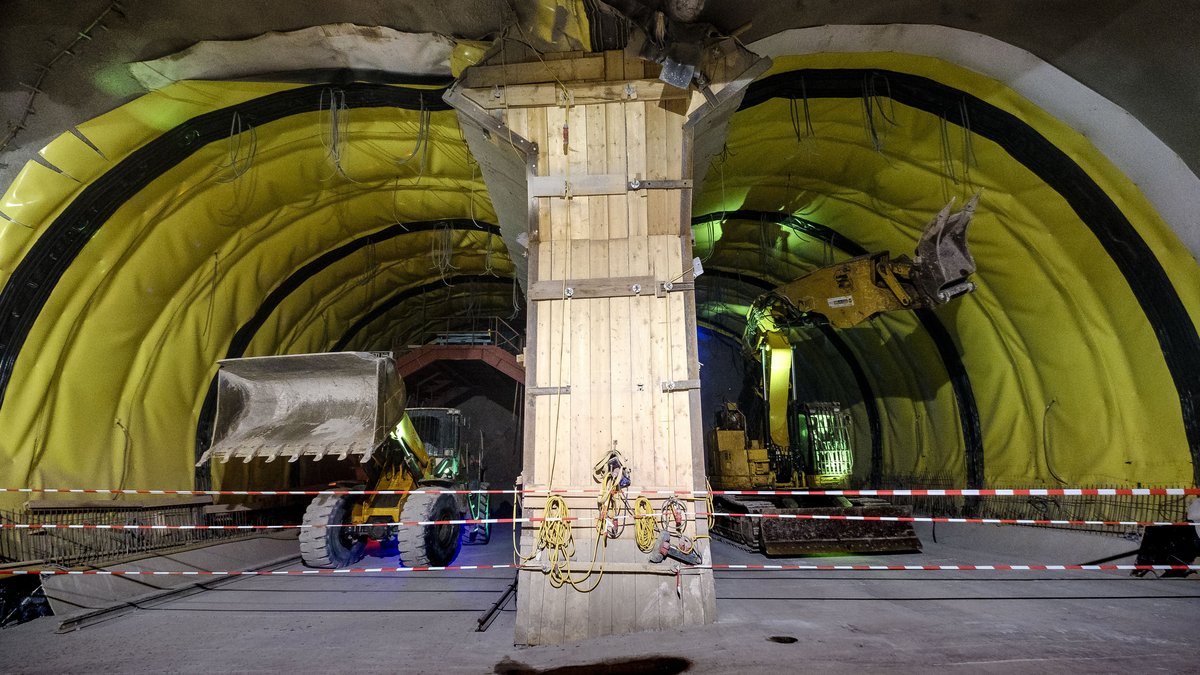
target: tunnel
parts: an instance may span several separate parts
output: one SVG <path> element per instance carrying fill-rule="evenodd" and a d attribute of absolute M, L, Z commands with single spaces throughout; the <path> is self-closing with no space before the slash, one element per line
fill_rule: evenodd
<path fill-rule="evenodd" d="M 0 481 L 10 488 L 152 490 L 265 489 L 304 482 L 281 465 L 196 465 L 211 444 L 221 359 L 340 351 L 395 352 L 503 325 L 514 357 L 522 351 L 528 317 L 528 245 L 508 228 L 445 91 L 496 39 L 518 39 L 545 53 L 625 49 L 628 32 L 612 9 L 594 1 L 463 2 L 404 11 L 343 1 L 288 14 L 255 1 L 208 19 L 200 9 L 127 2 L 81 3 L 63 15 L 18 2 L 0 30 L 9 41 L 0 73 L 0 116 L 12 118 L 0 148 Z M 759 365 L 743 347 L 748 309 L 759 296 L 819 268 L 877 251 L 911 255 L 925 226 L 944 206 L 980 199 L 968 232 L 976 290 L 944 306 L 881 315 L 846 331 L 810 324 L 789 329 L 800 399 L 839 402 L 850 412 L 855 458 L 848 486 L 862 488 L 1196 488 L 1200 479 L 1200 247 L 1197 139 L 1188 116 L 1197 102 L 1195 75 L 1164 51 L 1196 52 L 1185 33 L 1194 16 L 1170 25 L 1166 3 L 1072 3 L 1072 12 L 1042 4 L 989 2 L 973 9 L 916 0 L 872 9 L 821 2 L 751 7 L 755 3 L 703 2 L 700 17 L 772 63 L 746 87 L 721 148 L 697 172 L 691 216 L 703 427 L 731 400 L 761 424 Z M 494 486 L 511 487 L 520 475 L 524 383 L 479 364 L 440 362 L 409 378 L 410 405 L 457 405 L 469 413 Z M 56 41 L 21 54 L 11 43 L 22 32 Z M 1080 513 L 1115 518 L 1117 506 L 1096 502 Z M 17 509 L 30 495 L 6 491 L 0 509 Z"/>

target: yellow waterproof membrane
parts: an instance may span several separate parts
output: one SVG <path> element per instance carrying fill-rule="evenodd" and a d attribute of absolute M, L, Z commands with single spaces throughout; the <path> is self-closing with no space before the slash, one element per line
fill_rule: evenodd
<path fill-rule="evenodd" d="M 1195 330 L 1200 276 L 1195 262 L 1138 191 L 1080 135 L 1052 119 L 1001 84 L 936 59 L 890 54 L 826 54 L 779 59 L 770 73 L 752 86 L 696 203 L 696 213 L 757 212 L 798 215 L 825 226 L 867 249 L 911 253 L 923 225 L 950 198 L 984 194 L 968 239 L 979 266 L 977 292 L 934 312 L 964 364 L 982 433 L 982 484 L 1193 484 L 1195 477 L 1186 421 L 1194 425 Z M 871 378 L 884 413 L 884 480 L 907 477 L 958 484 L 970 482 L 960 406 L 945 370 L 955 359 L 939 358 L 909 318 L 897 313 L 843 333 Z M 1004 112 L 1072 159 L 1081 171 L 1070 180 L 1093 183 L 1131 225 L 1131 237 L 1099 233 L 1095 205 L 1079 199 L 1077 185 L 1055 186 L 1014 156 L 1011 140 L 993 138 Z M 937 115 L 918 103 L 920 78 L 937 86 Z M 697 251 L 706 252 L 705 227 L 696 227 Z M 990 108 L 1002 113 L 972 120 L 969 113 Z M 855 474 L 862 474 L 864 444 L 860 440 Z M 711 259 L 721 260 L 722 242 L 717 241 Z M 1140 244 L 1148 255 L 1126 255 Z"/>
<path fill-rule="evenodd" d="M 476 306 L 510 308 L 512 264 L 500 240 L 484 185 L 461 137 L 455 115 L 440 102 L 440 92 L 399 87 L 342 88 L 188 82 L 151 95 L 154 100 L 206 100 L 216 114 L 202 109 L 153 111 L 138 101 L 105 116 L 103 125 L 81 125 L 83 133 L 99 130 L 97 143 L 113 166 L 143 150 L 166 129 L 174 129 L 173 147 L 197 145 L 121 200 L 56 280 L 14 360 L 0 416 L 0 466 L 8 484 L 30 486 L 98 485 L 185 488 L 192 486 L 196 425 L 218 359 L 234 356 L 325 351 L 345 342 L 388 349 L 391 339 L 357 323 L 369 315 L 374 325 L 387 325 L 406 291 L 425 289 L 435 298 L 443 288 L 476 289 Z M 18 222 L 36 222 L 34 229 L 7 222 L 1 238 L 4 270 L 14 270 L 80 190 L 63 197 L 48 191 L 24 207 L 7 197 L 4 212 Z M 200 145 L 204 127 L 189 129 L 201 113 L 220 115 L 220 137 Z M 442 316 L 443 306 L 428 306 L 426 317 Z M 118 179 L 111 170 L 92 184 Z"/>
<path fill-rule="evenodd" d="M 869 250 L 911 253 L 922 227 L 949 199 L 984 192 L 969 238 L 979 265 L 977 292 L 930 313 L 893 313 L 847 331 L 798 326 L 792 335 L 803 397 L 851 404 L 856 428 L 855 481 L 887 484 L 901 480 L 947 485 L 1192 484 L 1200 365 L 1195 333 L 1200 277 L 1196 263 L 1132 185 L 1081 136 L 996 82 L 938 60 L 888 53 L 785 57 L 750 90 L 696 202 L 696 250 L 709 272 L 697 280 L 699 322 L 740 337 L 746 307 L 757 294 L 824 264 Z M 0 477 L 10 486 L 192 488 L 197 432 L 205 434 L 206 405 L 219 358 L 338 349 L 380 349 L 418 339 L 440 315 L 514 316 L 521 303 L 486 190 L 457 125 L 435 88 L 356 84 L 339 87 L 233 82 L 180 82 L 97 118 L 49 144 L 43 154 L 62 174 L 30 163 L 0 202 Z M 286 478 L 276 466 L 233 465 L 220 484 L 277 486 Z M 1026 156 L 1028 146 L 1047 157 L 1065 154 L 1075 169 L 1052 174 Z M 1010 137 L 996 132 L 1009 117 L 1019 124 Z"/>

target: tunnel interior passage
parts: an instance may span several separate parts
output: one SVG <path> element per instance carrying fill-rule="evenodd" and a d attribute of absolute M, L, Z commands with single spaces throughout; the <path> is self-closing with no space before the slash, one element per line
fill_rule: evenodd
<path fill-rule="evenodd" d="M 855 481 L 956 486 L 1193 485 L 1200 451 L 1200 275 L 1194 258 L 1134 185 L 1082 136 L 995 80 L 937 59 L 890 52 L 783 57 L 750 88 L 694 203 L 695 252 L 706 270 L 696 283 L 706 401 L 745 398 L 746 369 L 739 345 L 747 307 L 760 293 L 820 266 L 870 251 L 912 252 L 921 229 L 948 201 L 983 193 L 969 241 L 979 266 L 976 292 L 936 311 L 890 314 L 845 331 L 797 326 L 794 337 L 804 396 L 850 405 L 856 427 Z M 526 251 L 506 246 L 478 167 L 441 95 L 446 82 L 324 84 L 183 81 L 148 94 L 58 137 L 18 175 L 0 204 L 0 464 L 14 483 L 34 487 L 191 488 L 195 458 L 209 440 L 216 368 L 220 358 L 341 350 L 384 350 L 425 341 L 447 317 L 505 320 L 522 327 L 525 300 L 513 261 Z M 216 470 L 216 485 L 271 485 L 276 468 Z"/>

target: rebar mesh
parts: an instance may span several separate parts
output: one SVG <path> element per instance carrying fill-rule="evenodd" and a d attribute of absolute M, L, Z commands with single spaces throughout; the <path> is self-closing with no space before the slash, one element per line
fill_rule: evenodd
<path fill-rule="evenodd" d="M 103 566 L 136 555 L 190 547 L 204 542 L 242 538 L 259 534 L 260 530 L 131 529 L 0 528 L 0 565 Z M 187 504 L 149 507 L 127 506 L 114 502 L 110 505 L 64 508 L 42 507 L 17 510 L 0 510 L 0 524 L 131 525 L 208 525 L 239 526 L 277 524 L 296 521 L 296 507 L 285 506 L 262 509 L 247 509 L 207 512 L 203 504 Z"/>

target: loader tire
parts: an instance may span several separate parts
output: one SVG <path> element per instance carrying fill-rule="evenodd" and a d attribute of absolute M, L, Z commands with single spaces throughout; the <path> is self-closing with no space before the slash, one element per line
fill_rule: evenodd
<path fill-rule="evenodd" d="M 398 535 L 397 546 L 401 561 L 406 567 L 444 566 L 450 564 L 457 556 L 461 547 L 462 524 L 451 525 L 409 526 L 402 527 Z M 457 520 L 462 518 L 455 496 L 450 494 L 426 494 L 418 493 L 409 495 L 402 509 L 401 516 L 402 521 L 426 521 Z"/>
<path fill-rule="evenodd" d="M 322 495 L 315 497 L 306 510 L 303 521 L 306 526 L 300 530 L 299 541 L 302 560 L 306 566 L 318 568 L 344 568 L 359 562 L 365 555 L 367 538 L 344 527 L 328 527 L 349 523 L 354 507 L 354 497 L 346 495 Z"/>

